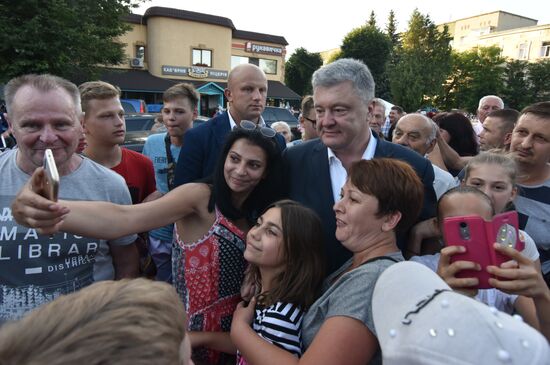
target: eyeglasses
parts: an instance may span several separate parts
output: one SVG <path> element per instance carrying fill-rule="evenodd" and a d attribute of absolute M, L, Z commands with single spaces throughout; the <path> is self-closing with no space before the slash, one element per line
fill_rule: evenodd
<path fill-rule="evenodd" d="M 311 122 L 314 127 L 316 126 L 316 120 L 305 117 L 304 117 L 305 119 Z"/>
<path fill-rule="evenodd" d="M 257 129 L 259 129 L 260 132 L 264 137 L 271 138 L 275 137 L 277 132 L 273 129 L 269 127 L 264 126 L 260 126 L 253 122 L 248 120 L 242 120 L 239 125 L 242 129 L 244 129 L 248 131 L 253 131 Z"/>

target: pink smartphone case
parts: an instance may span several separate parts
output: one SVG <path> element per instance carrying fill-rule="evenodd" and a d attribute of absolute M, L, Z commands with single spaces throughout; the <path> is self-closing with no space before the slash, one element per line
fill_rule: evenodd
<path fill-rule="evenodd" d="M 513 211 L 496 215 L 491 222 L 484 221 L 480 216 L 464 216 L 448 218 L 444 219 L 444 228 L 445 242 L 447 246 L 454 245 L 460 245 L 466 247 L 466 252 L 461 254 L 456 254 L 451 257 L 451 262 L 463 260 L 475 262 L 481 265 L 481 271 L 467 270 L 463 270 L 455 276 L 463 278 L 477 277 L 479 281 L 478 289 L 484 289 L 491 288 L 488 281 L 492 276 L 486 271 L 486 267 L 490 265 L 499 266 L 503 263 L 510 260 L 508 257 L 496 252 L 493 246 L 495 242 L 511 246 L 521 252 L 524 248 L 524 242 L 520 240 L 518 229 L 518 219 L 517 212 Z"/>

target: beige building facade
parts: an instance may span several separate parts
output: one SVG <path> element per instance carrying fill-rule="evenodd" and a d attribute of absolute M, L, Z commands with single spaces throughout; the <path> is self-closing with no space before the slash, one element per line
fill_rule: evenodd
<path fill-rule="evenodd" d="M 193 83 L 201 95 L 201 114 L 208 116 L 214 112 L 218 105 L 225 106 L 223 93 L 230 70 L 237 65 L 245 63 L 255 64 L 264 70 L 268 79 L 268 102 L 277 106 L 291 100 L 299 100 L 300 96 L 284 85 L 284 69 L 287 41 L 281 36 L 238 30 L 230 19 L 218 16 L 162 7 L 151 7 L 145 11 L 144 15 L 132 14 L 125 19 L 133 28 L 118 40 L 124 44 L 128 62 L 106 73 L 103 78 L 121 87 L 124 98 L 134 98 L 145 99 L 148 104 L 161 103 L 162 92 L 175 83 L 185 81 Z"/>
<path fill-rule="evenodd" d="M 446 25 L 452 38 L 451 44 L 453 49 L 460 52 L 479 47 L 497 46 L 502 49 L 501 54 L 506 58 L 530 61 L 536 61 L 550 57 L 550 24 L 544 25 L 537 25 L 537 20 L 502 11 L 496 11 L 465 18 L 438 25 L 440 31 Z"/>

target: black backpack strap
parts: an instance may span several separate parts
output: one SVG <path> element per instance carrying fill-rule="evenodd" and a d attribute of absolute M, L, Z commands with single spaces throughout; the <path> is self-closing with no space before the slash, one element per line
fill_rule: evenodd
<path fill-rule="evenodd" d="M 171 144 L 170 139 L 170 135 L 167 133 L 164 140 L 165 144 L 167 160 L 167 166 L 166 170 L 167 174 L 167 179 L 168 189 L 171 190 L 174 188 L 175 168 L 175 163 L 170 148 Z"/>

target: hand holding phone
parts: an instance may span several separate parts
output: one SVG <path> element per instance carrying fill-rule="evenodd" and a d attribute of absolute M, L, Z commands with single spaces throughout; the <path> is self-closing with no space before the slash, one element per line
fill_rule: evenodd
<path fill-rule="evenodd" d="M 58 198 L 59 182 L 59 176 L 54 157 L 51 149 L 46 149 L 44 155 L 43 164 L 45 175 L 45 180 L 44 187 L 45 197 L 50 200 L 57 202 Z"/>
<path fill-rule="evenodd" d="M 486 267 L 491 265 L 498 266 L 511 259 L 493 249 L 494 242 L 522 251 L 524 247 L 524 243 L 520 239 L 518 233 L 518 221 L 517 212 L 513 211 L 500 214 L 494 217 L 492 221 L 487 222 L 478 216 L 463 216 L 447 218 L 444 221 L 444 230 L 445 242 L 446 246 L 455 245 L 465 246 L 466 252 L 452 256 L 451 262 L 462 260 L 478 263 L 481 267 L 481 271 L 467 270 L 463 270 L 456 274 L 457 277 L 463 278 L 476 277 L 479 281 L 478 289 L 484 289 L 491 288 L 489 281 L 493 276 L 487 272 Z"/>

